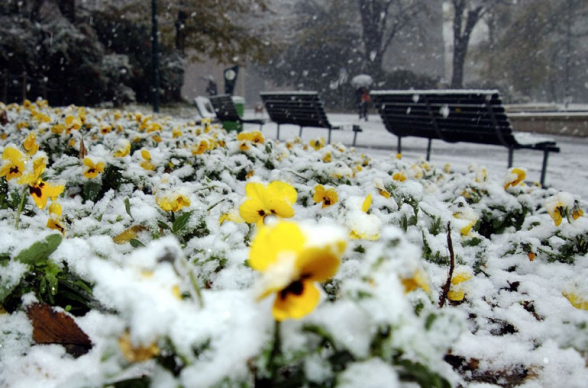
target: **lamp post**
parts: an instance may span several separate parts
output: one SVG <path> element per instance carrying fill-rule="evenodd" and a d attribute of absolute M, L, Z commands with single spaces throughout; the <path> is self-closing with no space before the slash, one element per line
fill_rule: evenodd
<path fill-rule="evenodd" d="M 158 50 L 158 35 L 157 12 L 157 0 L 152 0 L 152 94 L 153 112 L 158 114 L 159 110 L 159 73 Z"/>

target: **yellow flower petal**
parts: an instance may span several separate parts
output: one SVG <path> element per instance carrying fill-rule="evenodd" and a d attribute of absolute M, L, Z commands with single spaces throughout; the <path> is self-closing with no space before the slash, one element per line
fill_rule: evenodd
<path fill-rule="evenodd" d="M 340 262 L 339 256 L 332 248 L 327 246 L 328 247 L 314 247 L 306 249 L 300 253 L 296 261 L 295 265 L 299 270 L 302 278 L 313 281 L 322 282 L 327 280 L 334 276 L 339 268 Z"/>
<path fill-rule="evenodd" d="M 252 241 L 248 263 L 250 267 L 257 271 L 264 272 L 268 267 L 276 262 L 279 258 L 289 254 L 296 255 L 300 252 L 305 244 L 306 238 L 298 225 L 292 222 L 280 222 L 273 226 L 262 227 Z"/>
<path fill-rule="evenodd" d="M 294 319 L 299 319 L 307 315 L 313 311 L 319 303 L 320 297 L 320 293 L 317 287 L 311 281 L 296 281 L 283 290 L 278 293 L 275 300 L 272 311 L 274 318 L 278 321 L 282 321 L 289 318 Z"/>
<path fill-rule="evenodd" d="M 367 213 L 370 208 L 372 203 L 372 199 L 371 194 L 368 194 L 368 195 L 365 199 L 362 205 L 362 208 L 361 208 L 363 212 Z"/>
<path fill-rule="evenodd" d="M 136 346 L 131 342 L 130 334 L 127 330 L 118 340 L 119 348 L 125 359 L 129 362 L 133 363 L 146 361 L 158 355 L 160 351 L 157 345 L 154 343 L 147 346 Z"/>
<path fill-rule="evenodd" d="M 47 182 L 39 181 L 38 183 L 29 187 L 29 191 L 35 203 L 39 208 L 44 209 L 46 206 L 47 201 L 50 197 L 54 201 L 64 190 L 64 185 L 53 185 Z"/>
<path fill-rule="evenodd" d="M 12 147 L 8 147 L 3 150 L 2 157 L 3 163 L 0 169 L 0 176 L 6 176 L 6 179 L 9 180 L 20 177 L 25 170 L 24 159 L 24 154 L 19 150 Z"/>

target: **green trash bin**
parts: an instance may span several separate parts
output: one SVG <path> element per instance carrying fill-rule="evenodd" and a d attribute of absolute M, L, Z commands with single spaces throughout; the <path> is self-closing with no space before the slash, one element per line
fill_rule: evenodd
<path fill-rule="evenodd" d="M 244 114 L 245 104 L 245 98 L 238 96 L 232 96 L 232 99 L 238 114 L 242 118 Z M 241 122 L 229 121 L 223 121 L 223 127 L 228 131 L 234 130 L 240 133 L 243 130 Z"/>

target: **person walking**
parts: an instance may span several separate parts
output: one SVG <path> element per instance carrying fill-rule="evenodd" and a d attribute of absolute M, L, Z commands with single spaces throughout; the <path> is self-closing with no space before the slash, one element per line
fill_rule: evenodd
<path fill-rule="evenodd" d="M 368 106 L 371 101 L 371 99 L 368 91 L 367 88 L 363 87 L 362 88 L 361 100 L 360 105 L 360 119 L 363 117 L 367 122 L 368 120 L 367 112 L 368 110 Z"/>

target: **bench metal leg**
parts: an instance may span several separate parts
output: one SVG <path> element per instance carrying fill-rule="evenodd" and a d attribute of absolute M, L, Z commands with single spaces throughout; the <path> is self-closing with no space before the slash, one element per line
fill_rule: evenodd
<path fill-rule="evenodd" d="M 359 132 L 355 131 L 354 130 L 354 134 L 352 146 L 355 147 L 356 143 L 357 133 Z"/>
<path fill-rule="evenodd" d="M 430 161 L 430 156 L 432 144 L 432 140 L 434 139 L 429 138 L 428 141 L 427 152 L 426 157 L 426 161 Z"/>
<path fill-rule="evenodd" d="M 397 149 L 397 153 L 400 154 L 402 153 L 401 138 L 402 137 L 398 137 Z"/>
<path fill-rule="evenodd" d="M 509 148 L 508 163 L 508 168 L 511 168 L 513 164 L 514 154 L 514 150 L 511 146 L 511 148 Z"/>
<path fill-rule="evenodd" d="M 301 139 L 302 137 L 303 127 L 301 126 L 300 125 L 299 136 Z"/>
<path fill-rule="evenodd" d="M 549 153 L 549 151 L 548 150 L 544 150 L 544 156 L 542 166 L 541 176 L 540 183 L 543 188 L 545 184 L 546 171 Z"/>
<path fill-rule="evenodd" d="M 280 124 L 278 124 L 277 127 L 277 140 L 279 140 L 280 136 Z"/>
<path fill-rule="evenodd" d="M 327 144 L 331 144 L 331 128 L 328 128 L 328 139 Z"/>

